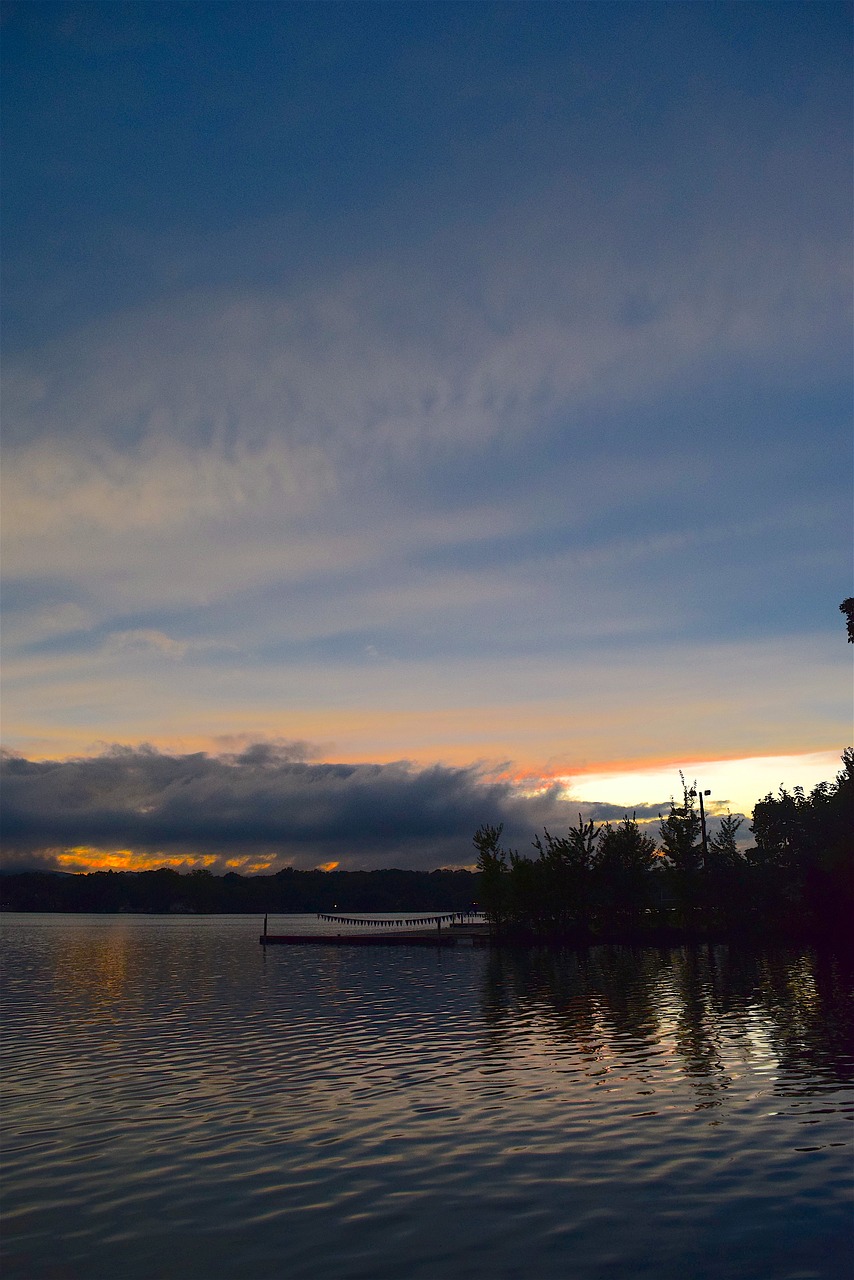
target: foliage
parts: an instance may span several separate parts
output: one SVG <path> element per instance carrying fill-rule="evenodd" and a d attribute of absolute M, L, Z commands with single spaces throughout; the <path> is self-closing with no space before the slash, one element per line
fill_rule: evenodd
<path fill-rule="evenodd" d="M 658 860 L 655 838 L 642 832 L 634 815 L 631 819 L 627 816 L 615 827 L 608 822 L 600 829 L 598 875 L 603 910 L 618 924 L 637 924 L 639 918 L 649 907 L 652 888 L 650 873 Z"/>
<path fill-rule="evenodd" d="M 741 865 L 743 859 L 737 845 L 736 835 L 744 820 L 727 812 L 719 821 L 719 829 L 708 839 L 706 863 L 709 870 L 716 870 L 735 867 Z"/>
<path fill-rule="evenodd" d="M 489 921 L 497 931 L 501 931 L 507 916 L 508 900 L 507 871 L 507 854 L 500 845 L 503 825 L 493 826 L 487 824 L 480 826 L 472 839 L 478 852 L 477 867 L 480 877 L 480 894 L 481 906 Z"/>
<path fill-rule="evenodd" d="M 695 877 L 702 865 L 701 820 L 695 804 L 696 796 L 696 786 L 689 789 L 682 773 L 680 772 L 683 796 L 681 804 L 671 799 L 670 812 L 667 818 L 661 820 L 660 831 L 663 851 L 671 866 L 682 881 Z"/>
<path fill-rule="evenodd" d="M 597 937 L 651 938 L 688 932 L 689 936 L 767 931 L 798 933 L 842 930 L 854 913 L 852 882 L 852 843 L 854 839 L 854 751 L 847 750 L 836 782 L 819 784 L 807 797 L 801 789 L 766 797 L 756 805 L 752 827 L 757 847 L 742 853 L 737 839 L 744 819 L 728 813 L 719 818 L 704 848 L 696 787 L 689 787 L 682 775 L 682 800 L 671 800 L 670 813 L 659 821 L 660 850 L 634 817 L 598 826 L 579 815 L 578 825 L 557 836 L 546 830 L 534 839 L 535 859 L 500 849 L 501 827 L 481 827 L 475 838 L 483 881 L 482 898 L 499 933 L 524 939 L 582 942 Z"/>
<path fill-rule="evenodd" d="M 549 931 L 553 933 L 584 932 L 589 928 L 594 904 L 598 833 L 592 820 L 585 823 L 579 813 L 577 827 L 570 827 L 565 837 L 555 837 L 544 827 L 543 840 L 535 836 L 533 844 L 538 853 L 544 892 L 549 905 L 547 916 Z"/>
<path fill-rule="evenodd" d="M 833 783 L 821 782 L 808 795 L 798 786 L 791 793 L 781 787 L 776 796 L 769 793 L 755 806 L 752 829 L 757 845 L 748 854 L 768 893 L 773 895 L 779 913 L 794 919 L 805 913 L 815 921 L 823 921 L 832 929 L 854 919 L 854 749 L 845 749 L 842 758 L 842 767 Z"/>

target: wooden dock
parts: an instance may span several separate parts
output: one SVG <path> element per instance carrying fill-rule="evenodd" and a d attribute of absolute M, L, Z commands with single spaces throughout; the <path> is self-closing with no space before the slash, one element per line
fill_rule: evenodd
<path fill-rule="evenodd" d="M 445 929 L 380 931 L 368 933 L 288 934 L 261 933 L 259 942 L 262 946 L 295 945 L 346 946 L 420 946 L 445 948 L 483 946 L 489 944 L 489 930 L 487 925 L 474 924 L 452 926 Z"/>

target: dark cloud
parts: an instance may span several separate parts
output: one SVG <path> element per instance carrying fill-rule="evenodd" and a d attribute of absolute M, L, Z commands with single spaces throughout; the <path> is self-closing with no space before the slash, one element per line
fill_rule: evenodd
<path fill-rule="evenodd" d="M 4 754 L 2 826 L 5 867 L 69 865 L 67 852 L 81 847 L 105 851 L 124 849 L 149 856 L 214 856 L 216 869 L 224 869 L 227 860 L 268 858 L 273 864 L 307 867 L 335 860 L 345 869 L 391 866 L 418 869 L 468 865 L 474 860 L 471 837 L 481 822 L 504 823 L 507 843 L 528 852 L 533 834 L 544 825 L 559 831 L 575 820 L 578 810 L 602 819 L 623 816 L 614 806 L 582 806 L 562 798 L 557 786 L 533 796 L 520 794 L 509 782 L 491 780 L 476 768 L 414 767 L 405 762 L 383 764 L 306 763 L 304 743 L 256 743 L 230 755 L 167 755 L 150 748 L 112 748 L 97 757 L 35 762 L 13 754 Z M 655 817 L 654 806 L 638 816 Z"/>

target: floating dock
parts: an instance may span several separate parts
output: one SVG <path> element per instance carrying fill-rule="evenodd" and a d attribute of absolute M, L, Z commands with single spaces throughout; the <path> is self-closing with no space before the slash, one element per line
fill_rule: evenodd
<path fill-rule="evenodd" d="M 320 919 L 353 927 L 377 923 L 376 931 L 369 932 L 284 934 L 268 933 L 266 916 L 264 923 L 264 930 L 258 939 L 261 946 L 280 945 L 364 946 L 424 946 L 433 947 L 480 946 L 489 944 L 490 933 L 488 924 L 480 921 L 463 920 L 464 913 L 451 913 L 443 917 L 433 917 L 437 922 L 437 928 L 407 928 L 409 921 L 389 920 L 370 922 L 362 918 L 357 920 L 319 915 Z M 440 922 L 448 924 L 442 928 Z"/>
<path fill-rule="evenodd" d="M 464 934 L 449 929 L 444 931 L 434 931 L 427 933 L 404 932 L 364 934 L 319 934 L 285 935 L 263 934 L 258 938 L 262 946 L 277 945 L 369 946 L 383 945 L 402 946 L 410 945 L 434 947 L 447 947 L 485 945 L 489 940 L 488 931 Z"/>

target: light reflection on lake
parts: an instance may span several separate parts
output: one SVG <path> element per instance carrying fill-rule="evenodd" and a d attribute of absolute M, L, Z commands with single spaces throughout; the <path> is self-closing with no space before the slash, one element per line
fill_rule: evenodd
<path fill-rule="evenodd" d="M 612 1276 L 835 1280 L 850 1274 L 854 1018 L 850 964 L 842 957 L 798 949 L 751 953 L 729 947 L 565 952 L 400 948 L 259 948 L 257 917 L 4 916 L 4 1277 L 63 1280 L 242 1277 L 259 1270 L 297 1280 L 591 1279 Z M 276 931 L 296 930 L 298 922 L 277 917 Z"/>

